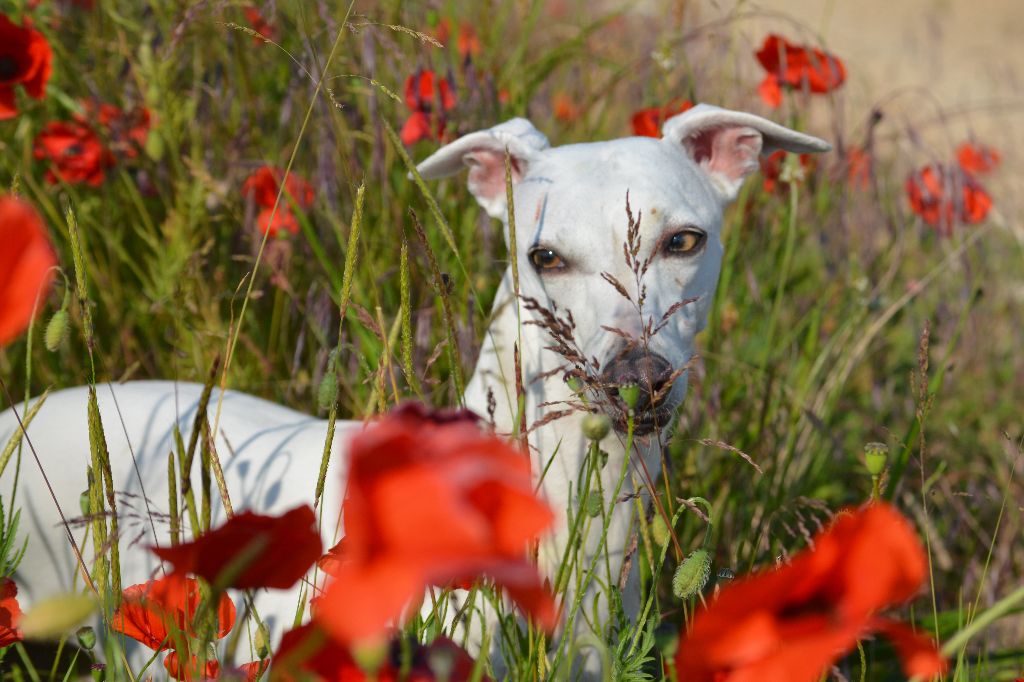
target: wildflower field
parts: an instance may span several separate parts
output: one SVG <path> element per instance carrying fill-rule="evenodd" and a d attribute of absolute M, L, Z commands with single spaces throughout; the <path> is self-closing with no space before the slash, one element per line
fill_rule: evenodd
<path fill-rule="evenodd" d="M 1024 356 L 1024 235 L 1020 151 L 986 109 L 893 84 L 866 86 L 856 63 L 810 25 L 776 8 L 713 2 L 210 1 L 0 0 L 0 680 L 675 680 L 682 682 L 913 680 L 1011 681 L 1024 679 Z M 761 157 L 725 207 L 719 232 L 682 224 L 659 241 L 644 238 L 654 217 L 639 186 L 621 195 L 621 235 L 610 257 L 631 282 L 604 271 L 581 273 L 558 243 L 523 246 L 524 232 L 541 215 L 516 215 L 507 202 L 532 178 L 520 152 L 617 138 L 658 139 L 712 111 L 698 103 L 756 115 L 831 143 L 828 153 L 789 153 L 752 128 Z M 106 400 L 143 379 L 195 383 L 195 411 L 175 418 L 170 447 L 157 452 L 160 495 L 116 476 L 140 450 Z M 318 418 L 288 469 L 252 474 L 298 506 L 256 503 L 229 483 L 254 446 L 230 425 L 282 414 L 260 402 L 230 403 L 220 391 L 240 391 Z M 618 354 L 591 358 L 566 299 L 583 287 L 637 310 L 639 334 L 601 325 Z M 520 317 L 505 398 L 474 389 L 476 359 L 497 326 L 504 294 Z M 660 288 L 658 259 L 721 256 L 716 286 L 645 317 Z M 707 313 L 691 356 L 675 366 L 651 355 L 648 342 L 695 306 Z M 420 173 L 415 165 L 456 140 L 518 117 L 505 132 L 483 135 L 444 173 Z M 688 164 L 714 176 L 719 145 L 679 144 Z M 41 575 L 61 561 L 73 566 L 68 584 L 43 595 Z M 568 396 L 536 405 L 527 395 L 553 376 Z M 44 500 L 74 499 L 51 524 L 27 500 Z M 64 426 L 84 436 L 51 453 L 33 443 L 57 442 Z M 599 251 L 609 240 L 596 225 L 573 226 Z M 499 137 L 505 145 L 488 157 L 478 145 Z M 999 103 L 1019 119 L 1024 97 Z M 59 391 L 88 384 L 76 404 Z M 579 166 L 580 184 L 600 169 Z M 572 454 L 579 467 L 559 473 Z"/>

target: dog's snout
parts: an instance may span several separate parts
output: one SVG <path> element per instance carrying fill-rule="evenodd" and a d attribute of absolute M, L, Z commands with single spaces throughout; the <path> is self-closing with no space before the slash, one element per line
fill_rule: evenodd
<path fill-rule="evenodd" d="M 640 390 L 634 411 L 641 413 L 655 409 L 665 398 L 670 391 L 664 390 L 672 377 L 673 369 L 669 362 L 660 355 L 640 349 L 636 349 L 612 361 L 606 368 L 602 376 L 605 390 L 612 399 L 617 399 L 619 387 L 636 384 Z"/>

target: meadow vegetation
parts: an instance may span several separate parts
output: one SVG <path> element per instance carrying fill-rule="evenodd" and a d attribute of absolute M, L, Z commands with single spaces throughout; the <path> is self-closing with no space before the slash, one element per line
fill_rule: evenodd
<path fill-rule="evenodd" d="M 751 34 L 740 9 L 727 21 L 703 21 L 701 10 L 680 2 L 652 24 L 650 16 L 605 2 L 264 2 L 4 2 L 0 10 L 19 26 L 27 16 L 51 46 L 53 69 L 43 99 L 18 91 L 16 115 L 0 121 L 0 189 L 33 205 L 45 223 L 62 269 L 32 330 L 0 348 L 0 375 L 14 403 L 50 388 L 152 377 L 205 382 L 216 364 L 226 385 L 320 416 L 368 420 L 411 398 L 438 407 L 459 405 L 461 381 L 472 369 L 507 254 L 500 227 L 477 207 L 460 176 L 422 188 L 410 178 L 406 156 L 419 161 L 445 141 L 516 116 L 528 116 L 556 145 L 643 133 L 691 100 L 751 111 L 832 141 L 835 150 L 812 161 L 780 156 L 748 181 L 724 220 L 721 283 L 666 456 L 659 492 L 674 510 L 703 497 L 713 523 L 684 512 L 662 552 L 663 527 L 643 526 L 637 560 L 658 604 L 623 639 L 643 645 L 611 649 L 618 677 L 659 678 L 695 608 L 744 574 L 788 562 L 843 509 L 881 497 L 909 519 L 928 552 L 927 584 L 897 615 L 939 642 L 951 664 L 943 680 L 1011 680 L 1024 673 L 1021 410 L 1024 400 L 1020 294 L 1005 276 L 1021 269 L 1021 216 L 1009 199 L 983 187 L 1018 150 L 997 149 L 995 140 L 935 139 L 933 116 L 852 101 L 835 77 L 816 89 L 810 79 L 775 92 L 756 56 L 766 36 Z M 884 638 L 867 638 L 821 679 L 902 680 L 898 657 Z M 710 584 L 680 600 L 671 586 L 678 564 L 699 546 L 711 557 Z M 780 19 L 778 29 L 797 45 L 822 45 L 798 24 Z M 11 679 L 45 679 L 50 670 L 14 672 L 17 643 L 0 660 Z M 45 323 L 60 309 L 67 317 L 67 338 L 43 339 Z M 520 679 L 549 679 L 565 672 L 530 659 Z M 873 476 L 864 457 L 882 443 L 888 454 Z M 418 621 L 408 628 L 421 642 L 436 633 Z M 811 69 L 844 55 L 810 55 Z M 429 202 L 435 201 L 453 239 L 449 242 Z M 844 79 L 856 78 L 856 63 L 844 62 Z M 8 561 L 17 553 L 18 539 L 7 537 Z M 127 680 L 113 663 L 101 675 Z M 543 658 L 532 638 L 521 651 Z M 865 581 L 879 568 L 860 565 Z"/>

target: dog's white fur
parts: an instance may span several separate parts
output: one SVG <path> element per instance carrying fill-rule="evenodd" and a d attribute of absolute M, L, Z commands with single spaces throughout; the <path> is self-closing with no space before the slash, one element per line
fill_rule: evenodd
<path fill-rule="evenodd" d="M 665 122 L 662 139 L 636 137 L 552 148 L 528 120 L 518 119 L 466 136 L 440 149 L 418 166 L 423 178 L 441 178 L 469 167 L 469 189 L 489 215 L 506 222 L 505 149 L 512 163 L 521 295 L 573 316 L 574 338 L 584 356 L 606 367 L 621 351 L 624 339 L 603 329 L 612 326 L 639 338 L 649 317 L 657 323 L 675 302 L 696 299 L 670 315 L 666 327 L 646 342 L 650 352 L 665 358 L 673 368 L 682 368 L 694 353 L 694 336 L 704 327 L 718 281 L 722 252 L 720 237 L 723 208 L 735 198 L 744 178 L 758 167 L 758 155 L 780 149 L 798 152 L 826 151 L 827 143 L 749 114 L 700 105 Z M 167 542 L 166 525 L 157 523 L 155 537 L 148 510 L 167 511 L 167 457 L 174 448 L 171 428 L 176 422 L 187 440 L 201 390 L 199 385 L 167 382 L 137 382 L 97 387 L 117 490 L 127 493 L 120 501 L 123 584 L 143 582 L 157 567 L 144 545 Z M 327 423 L 260 399 L 230 391 L 225 394 L 217 444 L 234 508 L 276 513 L 312 500 Z M 464 399 L 467 406 L 485 415 L 490 393 L 496 398 L 496 430 L 513 433 L 517 409 L 512 344 L 520 344 L 527 425 L 541 421 L 550 410 L 578 401 L 564 381 L 565 359 L 547 348 L 552 343 L 542 326 L 521 323 L 536 318 L 514 295 L 511 271 L 507 270 L 497 293 L 491 325 Z M 22 593 L 30 602 L 72 587 L 77 563 L 43 477 L 26 449 L 16 500 L 28 546 L 17 577 Z M 84 387 L 53 393 L 27 431 L 66 518 L 77 517 L 89 459 Z M 564 512 L 577 504 L 575 486 L 588 449 L 581 427 L 582 411 L 532 429 L 529 438 L 535 473 L 546 469 L 541 491 L 560 516 L 554 534 L 541 545 L 541 571 L 554 576 L 569 534 Z M 636 441 L 632 462 L 627 462 L 623 433 L 616 430 L 601 444 L 610 457 L 601 472 L 606 507 L 612 510 L 607 546 L 612 574 L 618 576 L 636 505 L 610 499 L 623 466 L 632 467 L 620 498 L 633 492 L 642 465 L 656 476 L 665 422 Z M 650 257 L 643 316 L 600 275 L 612 274 L 637 299 L 635 281 L 624 260 L 627 195 L 634 214 L 640 213 L 641 261 Z M 346 440 L 360 423 L 340 423 L 323 504 L 325 541 L 333 544 L 336 515 L 342 503 Z M 293 619 L 298 597 L 294 590 L 259 594 L 255 604 L 277 638 Z M 700 251 L 682 257 L 663 252 L 665 241 L 682 228 L 695 228 L 707 234 Z M 568 267 L 556 272 L 537 272 L 529 263 L 534 248 L 554 249 Z M 601 524 L 594 524 L 584 543 L 584 569 L 596 559 Z M 680 404 L 686 391 L 685 374 L 670 388 L 662 408 Z M 622 597 L 627 613 L 634 616 L 639 602 L 636 581 L 631 579 Z M 0 415 L 0 444 L 19 428 L 11 410 Z M 4 502 L 9 504 L 13 466 L 5 474 Z M 214 524 L 225 520 L 214 490 Z M 82 546 L 82 528 L 73 532 L 89 561 L 92 548 Z M 576 635 L 587 630 L 586 619 L 577 619 Z M 597 617 L 608 609 L 599 599 Z"/>

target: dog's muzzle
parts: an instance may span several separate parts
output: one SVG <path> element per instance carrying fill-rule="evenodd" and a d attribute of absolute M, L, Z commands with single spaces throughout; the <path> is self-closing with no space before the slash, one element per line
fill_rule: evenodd
<path fill-rule="evenodd" d="M 671 391 L 674 372 L 672 365 L 662 356 L 638 347 L 613 359 L 605 368 L 601 376 L 601 387 L 607 399 L 607 411 L 618 431 L 623 432 L 627 430 L 628 407 L 620 394 L 620 388 L 634 384 L 639 389 L 634 409 L 634 434 L 643 435 L 668 425 L 676 406 L 667 399 Z"/>

